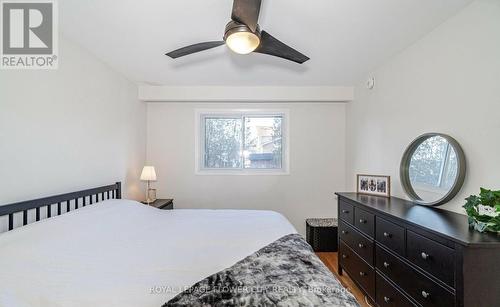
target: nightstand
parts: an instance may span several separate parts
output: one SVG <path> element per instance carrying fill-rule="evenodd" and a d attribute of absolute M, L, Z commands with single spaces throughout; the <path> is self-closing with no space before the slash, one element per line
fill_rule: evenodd
<path fill-rule="evenodd" d="M 174 209 L 173 200 L 174 199 L 157 199 L 157 200 L 149 204 L 151 206 L 159 209 L 166 210 L 170 210 Z M 143 201 L 142 203 L 145 204 L 147 203 Z"/>

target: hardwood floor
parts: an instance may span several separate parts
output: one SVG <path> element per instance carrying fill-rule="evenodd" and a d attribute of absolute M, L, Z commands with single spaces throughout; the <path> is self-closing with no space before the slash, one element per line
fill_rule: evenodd
<path fill-rule="evenodd" d="M 345 287 L 353 294 L 361 306 L 366 307 L 372 307 L 365 302 L 364 295 L 360 290 L 349 277 L 344 270 L 342 277 L 338 273 L 338 269 L 337 264 L 338 259 L 337 257 L 338 253 L 334 252 L 319 252 L 315 254 L 322 260 L 322 261 L 332 272 L 340 281 L 343 285 Z"/>

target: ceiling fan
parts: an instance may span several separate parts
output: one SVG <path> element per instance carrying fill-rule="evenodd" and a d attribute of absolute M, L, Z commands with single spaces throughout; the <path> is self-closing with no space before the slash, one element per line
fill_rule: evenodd
<path fill-rule="evenodd" d="M 166 53 L 166 55 L 174 59 L 191 54 L 217 47 L 225 44 L 234 52 L 240 54 L 247 54 L 254 52 L 278 57 L 301 64 L 310 59 L 308 57 L 275 38 L 265 31 L 261 31 L 258 22 L 261 4 L 261 0 L 234 0 L 233 4 L 231 20 L 226 26 L 224 35 L 222 41 L 212 41 L 200 43 L 188 46 Z"/>

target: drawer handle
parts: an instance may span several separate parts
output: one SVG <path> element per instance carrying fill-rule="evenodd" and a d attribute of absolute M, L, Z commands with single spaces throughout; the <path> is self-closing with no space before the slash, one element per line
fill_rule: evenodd
<path fill-rule="evenodd" d="M 384 262 L 383 264 L 385 268 L 387 268 L 391 265 L 387 262 Z"/>
<path fill-rule="evenodd" d="M 364 219 L 360 219 L 359 222 L 362 224 L 364 224 L 368 221 Z"/>
<path fill-rule="evenodd" d="M 359 248 L 363 248 L 366 246 L 362 243 L 359 243 L 358 246 Z"/>
<path fill-rule="evenodd" d="M 424 260 L 428 260 L 426 259 L 430 258 L 430 255 L 424 252 L 421 253 L 421 258 Z"/>
<path fill-rule="evenodd" d="M 364 272 L 360 272 L 359 275 L 361 276 L 365 276 L 368 275 Z"/>
<path fill-rule="evenodd" d="M 342 258 L 345 259 L 349 257 L 345 254 L 342 254 Z"/>
<path fill-rule="evenodd" d="M 384 298 L 383 298 L 386 303 L 389 303 L 391 300 L 391 298 L 384 296 Z"/>
<path fill-rule="evenodd" d="M 344 230 L 342 230 L 342 234 L 345 234 L 343 235 L 348 234 L 348 231 Z"/>
<path fill-rule="evenodd" d="M 349 210 L 342 210 L 342 213 L 347 214 L 349 213 Z"/>
<path fill-rule="evenodd" d="M 430 295 L 431 294 L 425 291 L 422 291 L 421 293 L 422 297 L 426 298 L 427 299 Z"/>
<path fill-rule="evenodd" d="M 384 237 L 389 238 L 393 237 L 392 236 L 392 234 L 385 232 L 383 233 Z"/>

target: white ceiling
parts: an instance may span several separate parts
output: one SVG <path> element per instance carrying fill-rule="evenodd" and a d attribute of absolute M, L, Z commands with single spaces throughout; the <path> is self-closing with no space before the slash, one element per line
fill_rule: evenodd
<path fill-rule="evenodd" d="M 140 83 L 176 86 L 226 85 L 230 86 L 299 85 L 330 86 L 353 85 L 368 72 L 430 31 L 465 6 L 471 0 L 264 0 L 259 21 L 261 28 L 310 57 L 310 61 L 302 65 L 265 55 L 255 54 L 244 56 L 234 54 L 225 46 L 175 60 L 165 57 L 165 52 L 194 43 L 222 39 L 225 24 L 229 21 L 232 4 L 231 0 L 61 0 L 59 4 L 60 28 L 65 36 L 78 43 L 133 81 Z"/>

